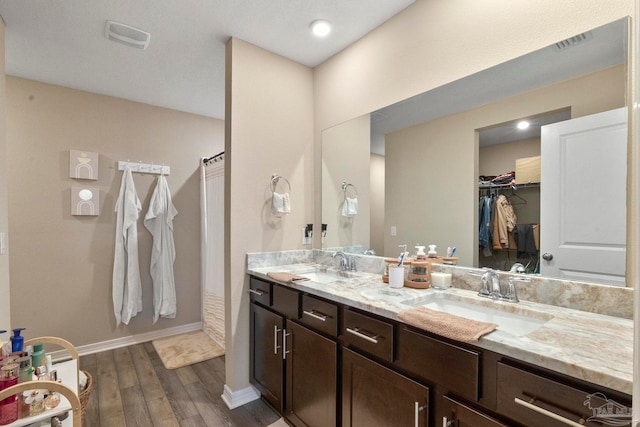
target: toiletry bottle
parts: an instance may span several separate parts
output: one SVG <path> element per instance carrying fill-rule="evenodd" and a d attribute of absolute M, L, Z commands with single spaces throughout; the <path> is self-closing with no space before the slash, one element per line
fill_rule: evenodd
<path fill-rule="evenodd" d="M 5 356 L 10 354 L 11 352 L 11 346 L 10 342 L 4 342 L 0 341 L 0 356 Z M 6 333 L 8 331 L 4 330 L 0 330 L 0 334 Z"/>
<path fill-rule="evenodd" d="M 426 246 L 419 245 L 419 244 L 415 246 L 415 247 L 417 251 L 416 254 L 416 259 L 418 260 L 422 260 L 426 259 L 426 255 L 424 251 L 425 247 Z"/>
<path fill-rule="evenodd" d="M 18 419 L 18 395 L 14 395 L 0 401 L 0 425 L 10 424 Z M 0 390 L 3 390 L 18 383 L 18 369 L 19 367 L 17 363 L 8 363 L 0 367 Z"/>
<path fill-rule="evenodd" d="M 37 343 L 33 345 L 32 364 L 33 368 L 37 368 L 44 365 L 45 363 L 45 354 L 42 343 Z"/>
<path fill-rule="evenodd" d="M 11 338 L 12 348 L 12 352 L 19 352 L 23 350 L 24 337 L 20 335 L 21 331 L 25 330 L 25 328 L 14 328 L 13 330 L 13 334 L 14 334 Z"/>
<path fill-rule="evenodd" d="M 18 359 L 19 367 L 19 377 L 18 379 L 20 383 L 32 380 L 32 374 L 31 357 L 26 352 L 22 352 L 20 358 Z"/>
<path fill-rule="evenodd" d="M 429 245 L 429 249 L 428 254 L 427 253 L 428 258 L 437 258 L 436 245 Z"/>

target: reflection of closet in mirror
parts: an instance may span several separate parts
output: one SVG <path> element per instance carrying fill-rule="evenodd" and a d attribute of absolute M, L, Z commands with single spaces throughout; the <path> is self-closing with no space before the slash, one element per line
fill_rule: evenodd
<path fill-rule="evenodd" d="M 522 164 L 522 160 L 540 156 L 540 128 L 544 125 L 570 119 L 570 109 L 564 109 L 504 123 L 478 130 L 479 152 L 478 176 L 479 188 L 478 201 L 479 219 L 479 242 L 478 267 L 488 267 L 509 271 L 515 263 L 522 263 L 528 272 L 537 272 L 539 267 L 539 253 L 534 253 L 533 247 L 519 248 L 513 232 L 508 232 L 507 239 L 500 233 L 496 213 L 496 203 L 501 195 L 505 197 L 516 217 L 516 223 L 521 231 L 525 229 L 525 224 L 532 224 L 532 232 L 536 250 L 539 246 L 540 206 L 540 183 L 524 179 L 517 171 L 517 163 Z"/>

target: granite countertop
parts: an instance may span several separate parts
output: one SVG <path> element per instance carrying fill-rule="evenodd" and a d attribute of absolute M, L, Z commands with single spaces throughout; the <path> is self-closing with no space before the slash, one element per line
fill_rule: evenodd
<path fill-rule="evenodd" d="M 269 272 L 301 273 L 328 268 L 323 265 L 308 263 L 298 263 L 287 265 L 248 267 L 247 272 L 253 276 L 280 283 L 286 286 L 391 319 L 399 321 L 398 313 L 416 305 L 406 305 L 407 301 L 418 300 L 423 304 L 438 298 L 468 302 L 481 306 L 517 314 L 526 314 L 543 324 L 533 331 L 522 335 L 511 333 L 498 326 L 496 330 L 484 336 L 473 345 L 619 391 L 631 394 L 633 377 L 633 320 L 526 301 L 513 303 L 490 300 L 478 297 L 475 291 L 453 288 L 445 290 L 401 288 L 393 289 L 382 282 L 380 274 L 358 272 L 329 283 L 320 283 L 309 280 L 290 283 L 278 282 L 268 276 Z"/>

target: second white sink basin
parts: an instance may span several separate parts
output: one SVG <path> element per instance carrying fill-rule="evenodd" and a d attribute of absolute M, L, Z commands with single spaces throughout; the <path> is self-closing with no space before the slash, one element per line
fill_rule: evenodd
<path fill-rule="evenodd" d="M 335 282 L 341 280 L 347 280 L 357 276 L 350 272 L 346 271 L 342 271 L 326 269 L 317 269 L 312 271 L 302 272 L 297 273 L 298 275 L 306 278 L 314 282 L 322 284 L 326 284 Z"/>
<path fill-rule="evenodd" d="M 536 330 L 542 326 L 554 316 L 546 314 L 528 310 L 515 306 L 504 306 L 511 303 L 495 303 L 495 308 L 489 307 L 483 304 L 469 302 L 448 298 L 447 294 L 438 294 L 416 299 L 405 301 L 405 304 L 413 306 L 422 306 L 427 308 L 478 321 L 493 323 L 498 324 L 497 329 L 508 333 L 515 336 L 524 336 Z M 506 310 L 511 309 L 518 312 L 511 312 Z M 489 305 L 494 303 L 489 301 Z"/>

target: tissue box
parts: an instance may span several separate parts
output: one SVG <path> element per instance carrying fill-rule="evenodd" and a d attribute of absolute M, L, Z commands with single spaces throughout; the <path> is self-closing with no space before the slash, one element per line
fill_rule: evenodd
<path fill-rule="evenodd" d="M 516 163 L 515 178 L 517 184 L 520 184 L 532 182 L 540 182 L 541 178 L 541 156 L 532 157 L 516 159 Z"/>

